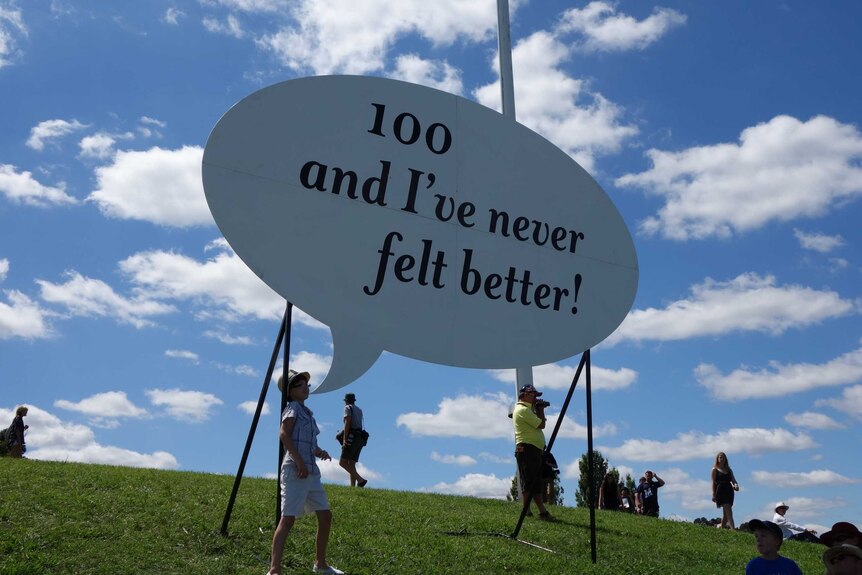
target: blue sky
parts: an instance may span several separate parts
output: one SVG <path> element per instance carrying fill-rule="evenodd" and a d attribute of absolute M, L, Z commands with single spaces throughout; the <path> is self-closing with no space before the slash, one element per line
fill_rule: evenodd
<path fill-rule="evenodd" d="M 840 2 L 510 2 L 517 120 L 549 139 L 588 170 L 617 205 L 634 237 L 640 264 L 639 290 L 631 312 L 617 331 L 592 351 L 595 446 L 617 467 L 638 477 L 648 467 L 668 481 L 660 496 L 663 514 L 688 519 L 719 516 L 710 499 L 709 474 L 716 452 L 725 451 L 742 487 L 735 506 L 736 522 L 769 515 L 776 499 L 790 503 L 789 519 L 823 530 L 839 519 L 859 523 L 860 425 L 862 418 L 862 323 L 860 319 L 862 144 L 857 29 L 862 5 Z M 30 405 L 29 457 L 234 474 L 286 303 L 245 267 L 223 240 L 206 206 L 200 175 L 203 147 L 216 121 L 239 99 L 272 83 L 303 76 L 339 73 L 387 76 L 439 88 L 500 109 L 496 64 L 496 10 L 494 1 L 228 0 L 117 2 L 0 1 L 0 421 L 10 420 L 17 404 Z M 514 467 L 510 419 L 515 373 L 438 366 L 387 353 L 347 390 L 356 393 L 372 438 L 359 467 L 374 487 L 498 497 L 507 493 Z M 292 328 L 291 363 L 322 380 L 332 359 L 332 344 L 327 327 L 296 309 Z M 574 505 L 578 457 L 586 451 L 585 398 L 580 384 L 556 445 L 567 503 Z M 274 475 L 278 397 L 272 392 L 246 469 L 249 475 Z M 533 369 L 536 383 L 557 413 L 580 357 Z M 310 399 L 330 452 L 344 403 L 338 390 Z M 346 483 L 346 473 L 333 465 L 323 467 L 327 482 Z"/>

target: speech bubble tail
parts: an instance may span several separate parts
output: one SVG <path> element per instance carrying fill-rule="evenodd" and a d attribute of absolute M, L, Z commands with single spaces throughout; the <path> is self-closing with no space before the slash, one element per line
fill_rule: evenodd
<path fill-rule="evenodd" d="M 334 351 L 333 358 L 329 371 L 324 379 L 311 393 L 324 393 L 336 390 L 348 385 L 363 375 L 376 361 L 383 351 L 379 346 L 368 345 L 364 336 L 357 333 L 347 332 L 333 328 L 332 333 Z"/>

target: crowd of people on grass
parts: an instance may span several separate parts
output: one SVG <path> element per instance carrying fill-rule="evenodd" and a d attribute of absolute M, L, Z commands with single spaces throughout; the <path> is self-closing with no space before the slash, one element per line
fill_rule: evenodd
<path fill-rule="evenodd" d="M 285 451 L 280 473 L 281 515 L 272 539 L 270 567 L 266 575 L 280 574 L 285 543 L 298 517 L 312 513 L 316 514 L 317 526 L 313 572 L 337 575 L 345 573 L 328 563 L 326 556 L 333 516 L 316 459 L 331 460 L 329 453 L 319 447 L 317 440 L 320 431 L 313 413 L 305 403 L 310 394 L 310 373 L 290 370 L 286 378 L 279 378 L 278 387 L 288 400 L 282 415 L 279 436 Z M 822 557 L 828 575 L 862 575 L 862 533 L 850 522 L 835 523 L 831 530 L 818 537 L 815 531 L 789 521 L 786 516 L 790 506 L 783 501 L 776 503 L 772 520 L 753 519 L 741 528 L 753 532 L 758 555 L 746 565 L 745 575 L 802 575 L 796 562 L 779 554 L 783 541 L 796 540 L 827 545 Z M 554 521 L 543 502 L 544 482 L 548 476 L 542 472 L 550 456 L 546 451 L 544 432 L 546 421 L 544 410 L 550 404 L 540 399 L 543 394 L 532 385 L 524 385 L 519 390 L 518 401 L 512 411 L 515 439 L 515 455 L 518 466 L 523 512 L 531 517 L 530 506 L 535 504 L 541 520 Z M 658 491 L 666 484 L 653 470 L 646 470 L 633 491 L 619 481 L 615 473 L 606 473 L 599 484 L 598 509 L 634 513 L 650 517 L 659 517 Z M 355 467 L 368 437 L 363 425 L 363 412 L 356 404 L 355 394 L 349 392 L 344 398 L 343 429 L 335 436 L 342 446 L 339 464 L 350 475 L 350 486 L 364 487 L 367 483 Z M 735 529 L 732 507 L 739 485 L 725 453 L 718 452 L 711 472 L 712 500 L 722 512 L 720 528 Z M 19 406 L 11 425 L 2 431 L 0 446 L 12 457 L 21 458 L 26 451 L 25 433 L 29 427 L 22 422 L 28 411 L 27 407 Z"/>

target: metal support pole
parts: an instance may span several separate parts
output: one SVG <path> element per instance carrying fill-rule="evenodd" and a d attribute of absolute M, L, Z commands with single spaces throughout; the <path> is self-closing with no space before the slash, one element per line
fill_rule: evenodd
<path fill-rule="evenodd" d="M 590 518 L 590 526 L 591 560 L 594 565 L 596 562 L 596 539 L 595 516 L 595 482 L 593 462 L 593 434 L 591 392 L 591 388 L 590 349 L 583 352 L 586 359 L 586 399 L 587 421 L 588 463 L 588 487 Z"/>
<path fill-rule="evenodd" d="M 514 90 L 510 28 L 508 0 L 497 0 L 498 12 L 498 44 L 502 107 L 502 112 L 504 116 L 514 121 L 516 119 L 514 97 Z"/>
<path fill-rule="evenodd" d="M 235 479 L 221 528 L 221 535 L 227 535 L 227 530 L 232 511 L 241 481 L 243 476 L 244 470 L 269 386 L 275 366 L 279 351 L 283 342 L 289 320 L 287 312 L 282 321 L 265 378 L 264 379 L 256 410 L 250 428 L 244 450 Z M 288 303 L 289 309 L 291 304 Z"/>

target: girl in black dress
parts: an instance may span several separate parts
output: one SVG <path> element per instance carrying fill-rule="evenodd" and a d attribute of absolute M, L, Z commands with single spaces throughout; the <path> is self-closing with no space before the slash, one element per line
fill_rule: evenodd
<path fill-rule="evenodd" d="M 720 527 L 733 529 L 735 528 L 732 511 L 732 507 L 734 500 L 734 492 L 739 490 L 739 486 L 729 465 L 725 453 L 719 452 L 716 457 L 715 463 L 711 473 L 712 477 L 712 500 L 718 508 L 722 509 L 723 514 Z"/>
<path fill-rule="evenodd" d="M 600 485 L 599 494 L 599 509 L 619 511 L 620 507 L 620 500 L 616 476 L 608 471 L 604 477 Z"/>

